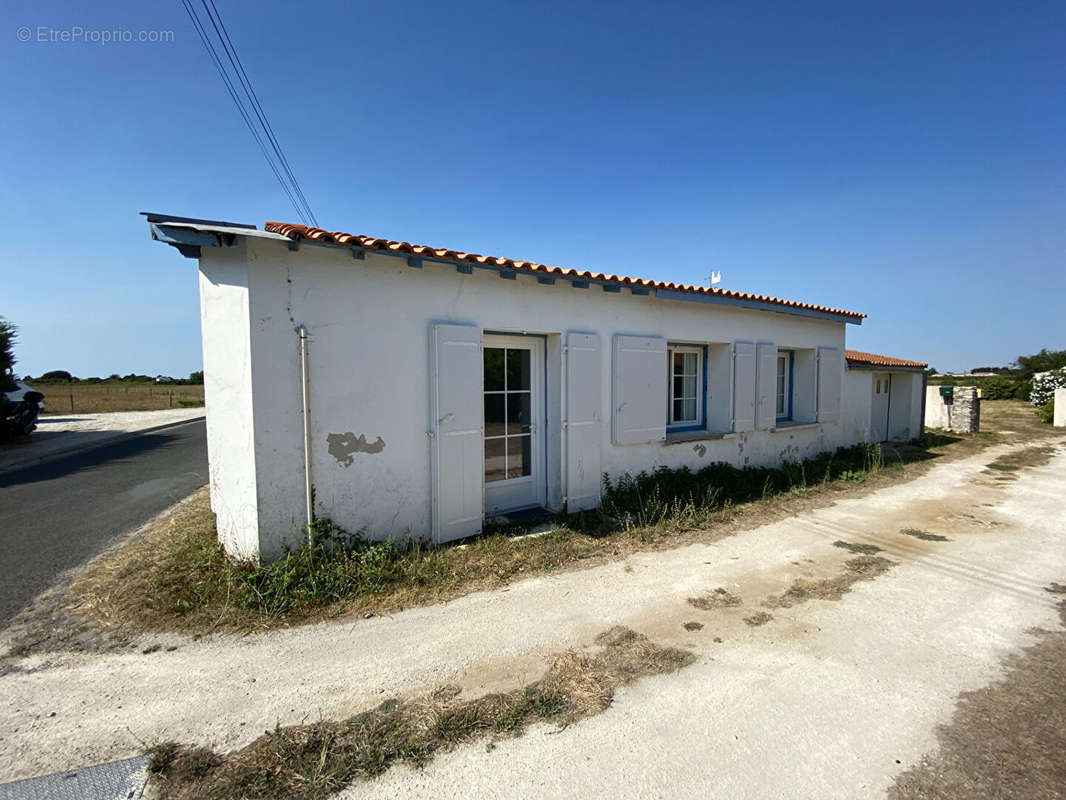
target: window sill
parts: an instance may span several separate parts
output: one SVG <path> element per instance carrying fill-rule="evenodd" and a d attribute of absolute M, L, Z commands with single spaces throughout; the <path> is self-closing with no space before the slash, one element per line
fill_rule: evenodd
<path fill-rule="evenodd" d="M 719 440 L 726 438 L 732 438 L 733 434 L 722 432 L 715 432 L 703 429 L 704 430 L 676 431 L 668 431 L 664 443 L 668 445 L 696 441 Z"/>
<path fill-rule="evenodd" d="M 787 422 L 783 421 L 776 424 L 772 431 L 788 431 L 800 429 L 806 429 L 818 427 L 824 423 L 814 422 Z"/>

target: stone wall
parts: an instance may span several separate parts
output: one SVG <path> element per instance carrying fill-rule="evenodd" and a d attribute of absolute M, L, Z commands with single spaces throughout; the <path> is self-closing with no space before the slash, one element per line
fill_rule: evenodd
<path fill-rule="evenodd" d="M 959 433 L 976 433 L 979 429 L 980 403 L 976 387 L 954 387 L 953 399 L 948 402 L 940 395 L 940 386 L 927 386 L 926 393 L 925 427 L 951 431 Z"/>

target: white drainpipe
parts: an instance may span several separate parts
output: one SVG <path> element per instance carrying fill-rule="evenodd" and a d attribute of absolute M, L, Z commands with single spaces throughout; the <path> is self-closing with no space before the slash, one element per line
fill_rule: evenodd
<path fill-rule="evenodd" d="M 306 519 L 308 543 L 312 543 L 313 505 L 313 498 L 311 456 L 312 437 L 311 432 L 308 349 L 309 338 L 305 325 L 300 325 L 296 328 L 300 341 L 301 379 L 304 444 Z"/>

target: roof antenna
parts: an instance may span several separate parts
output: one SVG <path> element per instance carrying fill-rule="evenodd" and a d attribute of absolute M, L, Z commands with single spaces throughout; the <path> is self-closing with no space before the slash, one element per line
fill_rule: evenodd
<path fill-rule="evenodd" d="M 722 277 L 722 273 L 719 269 L 718 271 L 712 271 L 707 277 L 710 286 L 714 286 L 721 283 Z"/>

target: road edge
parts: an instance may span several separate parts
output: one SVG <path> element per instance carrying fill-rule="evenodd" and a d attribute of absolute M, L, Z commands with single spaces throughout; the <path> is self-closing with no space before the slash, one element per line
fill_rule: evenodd
<path fill-rule="evenodd" d="M 111 436 L 105 437 L 46 454 L 29 458 L 0 467 L 0 474 L 38 464 L 47 461 L 99 446 L 113 443 L 145 434 L 204 420 L 206 419 L 206 413 L 203 415 L 166 423 L 133 431 L 120 431 Z"/>

